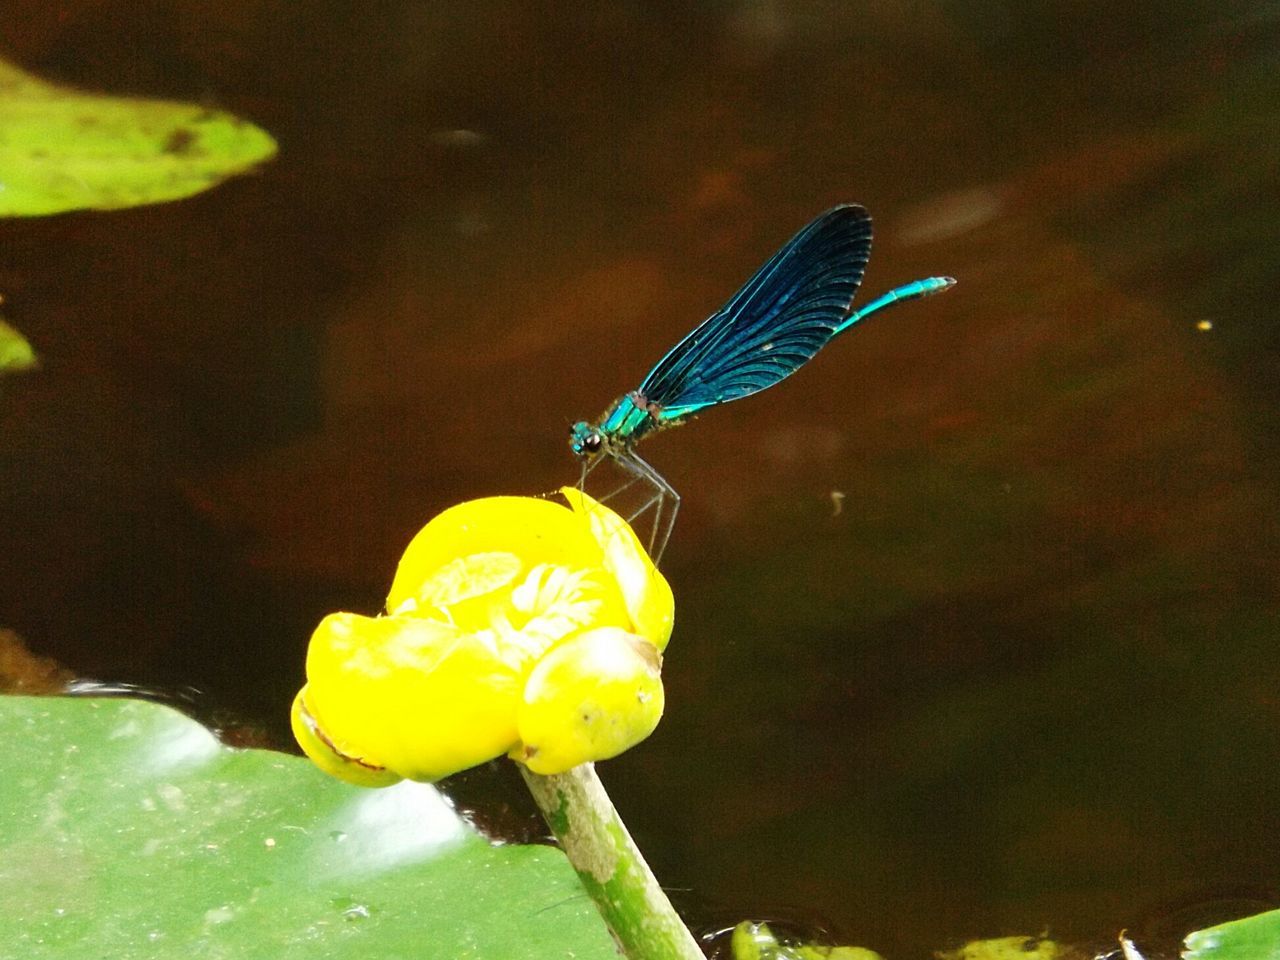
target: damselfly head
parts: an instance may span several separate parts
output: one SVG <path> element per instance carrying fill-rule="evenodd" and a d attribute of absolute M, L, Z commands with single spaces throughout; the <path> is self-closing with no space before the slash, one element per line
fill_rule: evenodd
<path fill-rule="evenodd" d="M 594 426 L 584 421 L 579 421 L 572 426 L 570 432 L 570 446 L 574 453 L 582 458 L 592 456 L 600 451 L 603 445 L 603 439 L 599 430 Z"/>

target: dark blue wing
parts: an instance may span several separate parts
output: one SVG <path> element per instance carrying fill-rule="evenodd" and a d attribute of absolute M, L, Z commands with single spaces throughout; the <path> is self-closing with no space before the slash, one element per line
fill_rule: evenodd
<path fill-rule="evenodd" d="M 638 389 L 647 401 L 663 407 L 662 419 L 675 419 L 710 405 L 738 399 L 772 386 L 811 359 L 834 335 L 847 316 L 870 254 L 871 220 L 863 207 L 843 204 L 817 217 L 777 252 L 718 312 L 712 315 L 675 346 L 648 375 Z"/>

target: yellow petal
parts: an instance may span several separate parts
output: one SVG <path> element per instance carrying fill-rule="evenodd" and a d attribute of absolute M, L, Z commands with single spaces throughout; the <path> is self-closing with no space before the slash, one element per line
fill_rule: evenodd
<path fill-rule="evenodd" d="M 367 618 L 349 613 L 327 616 L 314 632 L 308 654 L 306 710 L 323 736 L 342 756 L 359 758 L 367 765 L 384 767 L 406 778 L 432 781 L 486 761 L 507 751 L 517 738 L 515 717 L 520 691 L 531 660 L 525 653 L 501 646 L 492 633 L 465 633 L 445 624 L 408 617 Z"/>
<path fill-rule="evenodd" d="M 291 726 L 296 740 L 310 759 L 325 772 L 337 778 L 358 786 L 371 787 L 383 787 L 399 782 L 402 778 L 397 774 L 358 758 L 339 753 L 319 728 L 306 706 L 307 687 L 305 685 L 295 698 L 291 711 Z"/>
<path fill-rule="evenodd" d="M 540 661 L 529 677 L 519 709 L 518 726 L 521 742 L 510 754 L 538 774 L 559 774 L 581 763 L 611 758 L 646 738 L 658 724 L 665 702 L 660 676 L 661 658 L 651 643 L 614 627 L 590 630 L 557 646 Z"/>
<path fill-rule="evenodd" d="M 565 487 L 560 490 L 575 512 L 587 520 L 591 533 L 603 552 L 605 566 L 617 583 L 626 604 L 635 632 L 649 640 L 659 651 L 664 650 L 672 632 L 674 616 L 674 598 L 669 584 L 653 563 L 631 527 L 618 514 L 576 488 Z"/>
<path fill-rule="evenodd" d="M 502 551 L 488 551 L 454 558 L 422 579 L 412 600 L 403 601 L 398 609 L 390 609 L 391 613 L 439 620 L 466 630 L 485 630 L 493 625 L 495 608 L 501 608 L 522 576 L 525 562 L 517 555 Z"/>
<path fill-rule="evenodd" d="M 517 557 L 526 571 L 540 562 L 579 568 L 601 566 L 601 549 L 578 518 L 569 510 L 556 502 L 525 497 L 494 497 L 465 502 L 438 514 L 413 538 L 400 561 L 386 604 L 390 613 L 411 613 L 419 605 L 430 605 L 441 569 L 460 557 L 490 553 L 503 553 Z"/>

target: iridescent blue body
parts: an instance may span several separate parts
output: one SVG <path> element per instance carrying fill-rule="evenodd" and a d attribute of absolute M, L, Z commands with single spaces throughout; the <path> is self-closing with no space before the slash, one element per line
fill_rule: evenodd
<path fill-rule="evenodd" d="M 570 446 L 584 461 L 584 476 L 604 455 L 613 459 L 635 479 L 647 480 L 654 492 L 641 511 L 656 503 L 651 552 L 656 541 L 660 557 L 674 521 L 680 498 L 669 484 L 633 451 L 635 444 L 650 432 L 677 424 L 708 407 L 742 398 L 772 386 L 802 367 L 829 341 L 864 318 L 890 306 L 943 291 L 956 282 L 948 277 L 931 277 L 899 286 L 854 311 L 851 306 L 870 254 L 871 219 L 863 207 L 844 204 L 822 214 L 793 237 L 719 310 L 687 335 L 660 360 L 636 390 L 619 399 L 595 425 L 582 420 L 571 427 Z M 668 498 L 672 505 L 662 530 L 663 508 Z"/>

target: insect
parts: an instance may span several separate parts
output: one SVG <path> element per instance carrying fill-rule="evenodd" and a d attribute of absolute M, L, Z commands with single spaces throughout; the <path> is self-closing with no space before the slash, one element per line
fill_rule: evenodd
<path fill-rule="evenodd" d="M 617 400 L 595 424 L 579 420 L 570 429 L 570 447 L 583 461 L 582 479 L 605 458 L 611 458 L 632 478 L 625 486 L 644 480 L 653 494 L 631 519 L 652 507 L 656 508 L 648 550 L 657 562 L 666 548 L 681 499 L 674 489 L 656 470 L 636 454 L 635 445 L 649 433 L 678 424 L 709 407 L 743 398 L 771 387 L 803 366 L 829 341 L 864 318 L 894 304 L 924 297 L 946 290 L 956 282 L 951 277 L 931 277 L 898 286 L 855 311 L 851 305 L 869 259 L 872 235 L 870 214 L 860 205 L 845 204 L 826 211 L 802 229 L 763 265 L 729 301 L 676 344 L 647 375 L 637 389 Z"/>

